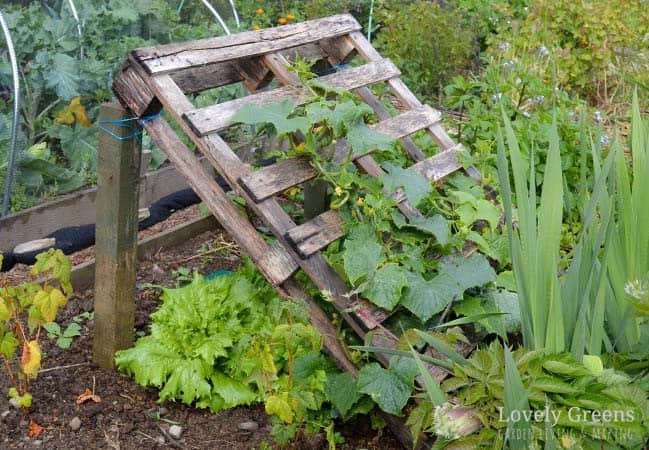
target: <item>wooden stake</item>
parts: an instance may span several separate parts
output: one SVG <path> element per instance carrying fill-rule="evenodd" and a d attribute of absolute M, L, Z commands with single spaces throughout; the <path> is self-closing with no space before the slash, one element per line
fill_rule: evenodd
<path fill-rule="evenodd" d="M 113 135 L 101 129 L 99 134 L 97 196 L 96 242 L 95 313 L 95 325 L 93 347 L 93 361 L 103 368 L 114 368 L 114 352 L 130 347 L 133 343 L 134 324 L 138 213 L 138 189 L 141 155 L 141 142 L 134 133 L 141 130 L 137 121 L 122 122 L 122 126 L 105 122 L 125 120 L 132 115 L 117 103 L 109 103 L 101 106 L 99 117 L 103 127 L 111 131 Z"/>

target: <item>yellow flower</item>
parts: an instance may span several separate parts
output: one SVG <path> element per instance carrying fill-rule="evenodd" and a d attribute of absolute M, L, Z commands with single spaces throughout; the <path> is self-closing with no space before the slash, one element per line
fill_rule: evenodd
<path fill-rule="evenodd" d="M 341 187 L 340 186 L 336 186 L 335 191 L 336 196 L 340 197 L 342 195 L 343 191 Z"/>
<path fill-rule="evenodd" d="M 363 206 L 364 204 L 364 198 L 360 197 L 359 199 L 358 197 L 357 204 L 359 206 Z"/>
<path fill-rule="evenodd" d="M 295 15 L 294 15 L 290 13 L 286 15 L 286 19 L 289 21 L 292 21 L 296 19 Z"/>
<path fill-rule="evenodd" d="M 264 13 L 265 11 L 263 10 L 265 9 L 259 8 L 255 11 L 257 15 L 262 16 Z"/>
<path fill-rule="evenodd" d="M 287 23 L 287 19 L 284 17 L 282 17 L 278 19 L 278 23 L 281 25 L 285 25 Z"/>
<path fill-rule="evenodd" d="M 260 25 L 254 24 L 253 26 L 253 30 L 257 31 L 261 29 L 262 27 Z"/>
<path fill-rule="evenodd" d="M 298 144 L 295 149 L 297 153 L 303 152 L 305 147 L 305 143 L 303 142 L 302 142 Z"/>

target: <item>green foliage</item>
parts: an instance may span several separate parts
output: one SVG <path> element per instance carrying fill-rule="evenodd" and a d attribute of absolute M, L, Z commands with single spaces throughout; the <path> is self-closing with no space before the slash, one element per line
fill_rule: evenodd
<path fill-rule="evenodd" d="M 61 251 L 52 249 L 39 255 L 31 271 L 32 276 L 45 279 L 42 283 L 25 281 L 15 286 L 8 286 L 6 280 L 2 280 L 0 291 L 0 358 L 11 385 L 8 395 L 15 405 L 27 409 L 32 405 L 32 397 L 29 391 L 30 380 L 35 379 L 41 367 L 42 355 L 39 342 L 41 328 L 51 329 L 60 328 L 55 321 L 60 308 L 66 304 L 72 292 L 70 281 L 71 264 Z M 66 339 L 76 335 L 69 327 L 64 333 Z M 0 266 L 3 260 L 0 253 Z M 64 344 L 59 346 L 67 348 Z"/>
<path fill-rule="evenodd" d="M 202 4 L 187 5 L 178 15 L 178 3 L 173 0 L 161 0 L 128 2 L 121 0 L 89 0 L 78 5 L 83 29 L 83 39 L 79 38 L 76 24 L 65 1 L 48 2 L 31 2 L 26 6 L 10 5 L 4 10 L 14 42 L 21 76 L 21 127 L 15 192 L 14 209 L 31 204 L 46 196 L 70 191 L 95 182 L 97 131 L 91 124 L 96 118 L 99 104 L 112 99 L 111 76 L 121 65 L 129 51 L 138 47 L 219 35 L 222 31 Z M 8 153 L 10 102 L 0 102 L 0 175 L 5 170 Z M 8 62 L 0 61 L 0 91 L 10 90 L 11 73 Z M 34 158 L 32 148 L 36 145 L 43 145 L 47 155 Z M 77 107 L 83 108 L 83 115 L 77 114 L 70 116 L 70 109 L 76 101 Z"/>
<path fill-rule="evenodd" d="M 50 339 L 56 339 L 56 343 L 59 348 L 68 349 L 73 341 L 73 338 L 81 335 L 81 327 L 77 322 L 70 323 L 63 331 L 58 323 L 54 322 L 42 325 L 47 332 Z"/>
<path fill-rule="evenodd" d="M 637 96 L 634 96 L 632 111 L 632 124 L 630 146 L 632 167 L 629 172 L 629 165 L 618 142 L 613 144 L 616 151 L 611 186 L 602 200 L 603 207 L 614 211 L 615 222 L 606 240 L 608 249 L 606 262 L 608 278 L 611 290 L 607 290 L 601 301 L 605 305 L 608 322 L 615 340 L 616 347 L 625 352 L 646 352 L 642 334 L 644 320 L 630 313 L 634 308 L 641 313 L 646 310 L 645 290 L 646 280 L 649 275 L 649 236 L 647 232 L 649 225 L 649 213 L 644 205 L 649 191 L 646 181 L 649 176 L 649 124 L 641 116 Z M 643 335 L 647 336 L 646 329 Z"/>
<path fill-rule="evenodd" d="M 163 290 L 161 306 L 152 316 L 151 334 L 140 338 L 133 348 L 119 352 L 116 356 L 117 368 L 134 376 L 137 383 L 158 388 L 160 400 L 177 400 L 216 412 L 239 405 L 264 402 L 267 413 L 272 416 L 273 434 L 281 446 L 295 438 L 301 430 L 311 433 L 318 432 L 332 424 L 334 416 L 326 401 L 340 406 L 343 418 L 351 417 L 357 412 L 367 412 L 372 406 L 361 408 L 358 393 L 352 394 L 353 401 L 340 397 L 337 388 L 347 381 L 321 352 L 323 339 L 307 321 L 304 305 L 282 301 L 249 261 L 244 267 L 233 273 L 207 280 L 196 273 L 192 282 L 183 287 Z M 332 430 L 329 437 L 335 438 Z"/>
<path fill-rule="evenodd" d="M 455 208 L 439 208 L 440 196 L 425 178 L 411 170 L 403 168 L 407 163 L 397 144 L 375 132 L 367 125 L 376 119 L 366 104 L 360 104 L 351 94 L 335 91 L 310 79 L 309 64 L 299 60 L 294 69 L 313 96 L 302 106 L 290 108 L 287 103 L 242 108 L 235 116 L 235 120 L 269 125 L 266 129 L 288 139 L 291 146 L 287 156 L 307 156 L 321 179 L 330 184 L 332 197 L 331 208 L 339 210 L 345 221 L 346 236 L 342 242 L 329 247 L 325 255 L 363 297 L 384 309 L 393 310 L 400 304 L 424 321 L 441 312 L 453 301 L 460 300 L 467 289 L 478 287 L 495 280 L 495 273 L 484 256 L 477 253 L 469 257 L 453 256 L 435 260 L 431 255 L 450 253 L 453 247 L 463 249 L 465 236 L 478 240 L 490 251 L 489 243 L 472 226 L 476 221 L 487 219 L 487 231 L 496 232 L 498 211 L 495 206 L 488 207 L 477 186 L 472 194 L 459 189 L 455 193 L 465 208 L 455 223 L 463 232 L 454 239 L 449 238 L 451 222 L 444 215 L 456 216 Z M 357 170 L 352 160 L 371 150 L 386 172 L 380 178 L 374 178 Z M 411 205 L 418 205 L 423 214 L 408 220 L 399 210 L 395 195 L 400 191 L 404 192 Z M 372 136 L 359 142 L 349 136 L 355 133 Z M 292 133 L 299 130 L 305 137 L 299 139 Z M 336 144 L 343 141 L 348 145 L 336 150 Z"/>
<path fill-rule="evenodd" d="M 459 10 L 440 6 L 438 2 L 424 1 L 405 2 L 399 1 L 386 0 L 377 2 L 376 20 L 380 25 L 380 30 L 374 43 L 386 57 L 390 58 L 402 69 L 404 81 L 418 94 L 427 98 L 434 98 L 454 75 L 468 71 L 474 64 L 476 33 Z"/>
<path fill-rule="evenodd" d="M 623 449 L 639 448 L 648 431 L 649 401 L 641 383 L 611 369 L 601 369 L 601 359 L 596 363 L 582 364 L 566 353 L 550 355 L 541 350 L 531 351 L 520 349 L 511 352 L 494 341 L 490 346 L 475 351 L 464 365 L 456 364 L 453 376 L 442 382 L 442 389 L 450 396 L 456 396 L 460 404 L 473 407 L 482 424 L 480 431 L 449 442 L 439 448 L 457 448 L 462 445 L 477 448 L 505 448 L 505 441 L 509 436 L 509 448 L 540 448 L 549 441 L 558 442 L 565 448 L 599 448 L 603 445 Z M 434 424 L 429 422 L 428 426 L 434 429 Z M 522 415 L 528 410 L 527 419 Z"/>
<path fill-rule="evenodd" d="M 509 41 L 508 58 L 516 60 L 526 54 L 548 56 L 551 63 L 542 63 L 530 66 L 529 71 L 537 73 L 560 87 L 579 94 L 585 98 L 604 103 L 628 102 L 631 96 L 628 79 L 636 79 L 643 82 L 647 80 L 646 36 L 649 31 L 649 12 L 645 1 L 639 0 L 597 0 L 585 2 L 535 0 L 531 2 L 527 14 L 505 26 L 498 35 L 498 44 Z"/>
<path fill-rule="evenodd" d="M 537 199 L 534 163 L 526 164 L 523 160 L 518 143 L 509 122 L 505 116 L 505 129 L 510 156 L 514 182 L 513 195 L 510 183 L 509 165 L 506 161 L 504 141 L 499 137 L 499 174 L 514 271 L 521 307 L 522 327 L 524 343 L 527 348 L 536 349 L 545 348 L 556 353 L 570 349 L 579 358 L 586 351 L 598 355 L 604 332 L 603 303 L 598 301 L 605 278 L 600 252 L 610 219 L 610 208 L 599 208 L 614 152 L 609 155 L 608 164 L 598 175 L 588 205 L 584 208 L 583 231 L 567 264 L 566 275 L 562 278 L 557 273 L 560 259 L 561 229 L 564 196 L 559 152 L 560 144 L 556 128 L 551 129 L 550 142 L 540 202 L 537 208 Z M 517 228 L 513 226 L 514 201 L 517 208 Z M 598 221 L 595 214 L 601 212 L 602 220 Z"/>

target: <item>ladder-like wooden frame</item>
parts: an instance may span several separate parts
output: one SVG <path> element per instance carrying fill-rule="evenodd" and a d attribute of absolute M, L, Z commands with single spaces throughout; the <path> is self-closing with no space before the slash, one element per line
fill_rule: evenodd
<path fill-rule="evenodd" d="M 296 75 L 286 69 L 296 54 L 304 58 L 320 58 L 335 69 L 358 54 L 367 62 L 362 66 L 346 68 L 321 77 L 319 81 L 334 88 L 353 91 L 374 110 L 379 120 L 375 129 L 401 141 L 413 162 L 411 169 L 435 182 L 462 168 L 456 153 L 461 147 L 451 140 L 441 125 L 439 112 L 421 103 L 399 77 L 400 71 L 390 60 L 382 58 L 361 33 L 361 25 L 350 15 L 344 14 L 297 24 L 184 43 L 172 44 L 135 50 L 114 81 L 114 90 L 121 102 L 139 117 L 149 117 L 165 109 L 253 212 L 267 225 L 277 239 L 269 245 L 249 220 L 241 213 L 163 117 L 159 116 L 141 122 L 152 139 L 166 154 L 224 228 L 237 242 L 282 296 L 303 299 L 309 304 L 313 323 L 323 335 L 325 348 L 341 368 L 356 375 L 358 369 L 349 361 L 336 337 L 336 331 L 326 315 L 292 276 L 301 268 L 319 289 L 328 292 L 337 311 L 360 337 L 364 337 L 372 329 L 372 345 L 393 347 L 398 339 L 380 324 L 389 314 L 355 295 L 347 296 L 350 288 L 318 251 L 343 235 L 341 220 L 336 212 L 328 211 L 301 225 L 297 225 L 274 198 L 287 189 L 315 178 L 316 173 L 305 158 L 288 159 L 254 172 L 240 160 L 219 133 L 232 124 L 232 115 L 245 104 L 265 104 L 288 99 L 300 104 L 309 97 Z M 187 94 L 242 81 L 252 94 L 246 97 L 197 109 L 188 98 Z M 367 85 L 384 81 L 405 110 L 393 118 Z M 443 151 L 428 159 L 408 136 L 425 129 Z M 380 176 L 384 171 L 369 153 L 353 159 L 360 169 L 373 176 Z M 421 214 L 408 203 L 403 193 L 394 194 L 404 215 L 410 218 Z M 275 77 L 284 87 L 261 91 Z M 378 354 L 377 358 L 386 366 L 389 361 L 389 355 Z M 431 368 L 439 380 L 445 375 L 443 369 Z M 468 169 L 469 175 L 480 178 L 475 170 Z"/>

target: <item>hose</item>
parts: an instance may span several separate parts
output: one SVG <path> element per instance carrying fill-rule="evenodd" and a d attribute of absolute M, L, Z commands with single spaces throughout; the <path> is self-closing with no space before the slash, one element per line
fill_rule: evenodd
<path fill-rule="evenodd" d="M 8 50 L 12 70 L 14 97 L 13 120 L 11 134 L 11 143 L 3 199 L 2 216 L 6 216 L 10 210 L 11 188 L 13 182 L 14 168 L 16 156 L 17 137 L 19 122 L 20 98 L 20 89 L 18 67 L 15 52 L 8 25 L 1 10 L 0 12 L 0 22 L 5 38 Z"/>
<path fill-rule="evenodd" d="M 68 0 L 68 4 L 70 8 L 77 25 L 77 31 L 80 42 L 80 59 L 84 59 L 83 36 L 82 27 L 80 19 L 75 5 L 73 0 Z"/>

